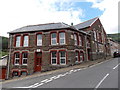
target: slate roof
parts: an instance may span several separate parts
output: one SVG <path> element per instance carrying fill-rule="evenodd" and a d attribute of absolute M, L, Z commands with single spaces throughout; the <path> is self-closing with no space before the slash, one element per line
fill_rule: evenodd
<path fill-rule="evenodd" d="M 76 25 L 73 26 L 78 29 L 82 29 L 90 26 L 99 18 L 97 17 L 89 20 Z"/>
<path fill-rule="evenodd" d="M 62 22 L 58 23 L 51 23 L 45 24 L 31 25 L 25 26 L 17 29 L 7 33 L 12 33 L 10 34 L 14 33 L 27 32 L 37 31 L 42 30 L 42 31 L 47 30 L 59 29 L 68 28 L 73 28 L 71 26 L 66 24 Z"/>
<path fill-rule="evenodd" d="M 8 55 L 5 56 L 0 58 L 0 67 L 3 66 L 7 66 Z"/>

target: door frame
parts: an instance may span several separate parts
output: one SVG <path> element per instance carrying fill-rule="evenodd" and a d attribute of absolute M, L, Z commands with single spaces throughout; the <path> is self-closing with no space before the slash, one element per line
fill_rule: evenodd
<path fill-rule="evenodd" d="M 89 62 L 90 58 L 90 54 L 91 50 L 89 47 L 87 50 L 87 56 L 89 58 L 87 58 Z"/>
<path fill-rule="evenodd" d="M 41 70 L 42 65 L 41 67 L 42 64 L 42 54 L 41 57 L 37 57 L 37 53 L 43 53 L 41 52 L 35 52 L 34 55 L 35 53 L 34 60 L 34 72 L 40 72 Z M 37 65 L 36 64 L 36 60 L 37 58 L 41 58 L 41 62 L 39 66 L 40 66 L 40 70 L 37 71 L 36 69 Z"/>

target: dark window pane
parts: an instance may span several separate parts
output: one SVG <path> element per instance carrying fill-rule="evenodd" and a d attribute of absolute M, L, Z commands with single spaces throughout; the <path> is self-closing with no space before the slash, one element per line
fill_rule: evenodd
<path fill-rule="evenodd" d="M 65 63 L 65 59 L 61 59 L 61 63 Z"/>
<path fill-rule="evenodd" d="M 21 75 L 27 75 L 27 74 L 24 70 L 23 72 L 22 70 Z"/>
<path fill-rule="evenodd" d="M 52 38 L 56 38 L 56 33 L 52 33 Z"/>
<path fill-rule="evenodd" d="M 15 54 L 16 58 L 19 58 L 20 57 L 19 53 L 17 53 Z"/>
<path fill-rule="evenodd" d="M 52 57 L 56 57 L 56 52 L 52 52 Z"/>
<path fill-rule="evenodd" d="M 38 36 L 37 34 L 37 39 L 40 40 L 42 39 L 42 35 L 40 33 Z"/>
<path fill-rule="evenodd" d="M 61 57 L 65 57 L 65 51 L 61 51 L 60 54 Z"/>
<path fill-rule="evenodd" d="M 13 74 L 13 76 L 18 76 L 18 72 L 16 71 L 14 71 Z"/>
<path fill-rule="evenodd" d="M 56 59 L 52 59 L 52 64 L 56 64 Z"/>
<path fill-rule="evenodd" d="M 28 57 L 27 53 L 23 53 L 23 58 L 27 58 Z"/>

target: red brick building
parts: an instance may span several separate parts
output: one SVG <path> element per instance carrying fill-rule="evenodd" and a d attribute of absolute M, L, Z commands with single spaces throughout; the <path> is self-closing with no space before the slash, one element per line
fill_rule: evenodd
<path fill-rule="evenodd" d="M 99 24 L 99 20 L 92 25 L 93 27 L 93 29 L 90 27 L 89 28 L 90 29 L 94 31 L 89 33 L 88 27 L 83 30 L 80 29 L 75 26 L 71 26 L 64 23 L 51 23 L 47 24 L 31 25 L 20 28 L 13 31 L 9 32 L 10 42 L 9 49 L 10 47 L 10 56 L 9 71 L 9 77 L 20 76 L 34 73 L 35 72 L 39 72 L 43 71 L 52 70 L 59 68 L 71 66 L 72 65 L 81 63 L 85 61 L 93 60 L 94 52 L 98 52 L 96 48 L 94 51 L 93 46 L 93 41 L 101 44 L 104 41 L 106 43 L 104 40 L 106 40 L 106 34 L 104 31 L 100 31 L 98 34 L 100 35 L 100 32 L 102 32 L 105 34 L 100 37 L 98 42 L 94 40 L 93 39 L 93 33 L 95 30 L 94 29 L 95 27 L 99 28 L 99 26 L 95 24 Z M 102 36 L 104 36 L 105 37 L 103 41 L 102 38 L 103 40 Z M 104 48 L 104 46 L 106 44 L 102 44 Z M 100 27 L 101 29 L 101 25 L 100 23 Z M 96 45 L 96 47 L 100 47 L 98 46 Z M 103 53 L 105 52 L 104 50 Z"/>
<path fill-rule="evenodd" d="M 95 60 L 109 57 L 111 55 L 110 52 L 110 45 L 108 41 L 106 33 L 98 17 L 94 18 L 90 20 L 84 22 L 76 25 L 74 27 L 81 31 L 81 30 L 86 32 L 87 33 L 91 35 L 91 56 L 92 54 L 91 60 Z"/>

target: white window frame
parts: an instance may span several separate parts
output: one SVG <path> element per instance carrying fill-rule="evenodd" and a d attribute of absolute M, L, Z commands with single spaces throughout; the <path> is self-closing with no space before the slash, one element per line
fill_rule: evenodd
<path fill-rule="evenodd" d="M 74 34 L 74 37 L 75 45 L 79 44 L 78 43 L 77 38 L 77 34 Z"/>
<path fill-rule="evenodd" d="M 91 40 L 87 39 L 87 47 L 90 47 L 90 41 Z"/>
<path fill-rule="evenodd" d="M 57 38 L 57 33 L 55 31 L 56 37 L 56 38 L 52 38 L 52 34 L 53 34 L 55 33 L 51 33 L 51 45 L 57 45 Z M 55 40 L 56 42 L 55 44 L 53 44 L 53 40 Z"/>
<path fill-rule="evenodd" d="M 84 57 L 83 59 L 84 55 L 84 52 L 81 52 L 80 51 L 80 62 L 83 62 Z M 81 53 L 83 54 L 82 56 Z M 82 57 L 82 61 L 81 59 Z"/>
<path fill-rule="evenodd" d="M 37 34 L 37 46 L 42 46 L 42 39 L 43 38 L 39 39 L 38 40 L 38 35 L 41 35 L 42 38 L 42 36 L 42 34 Z"/>
<path fill-rule="evenodd" d="M 82 44 L 83 44 L 81 35 L 79 35 L 79 45 L 82 46 Z"/>
<path fill-rule="evenodd" d="M 16 47 L 20 47 L 21 37 L 22 36 L 16 36 L 16 43 Z M 19 39 L 18 41 L 17 39 L 18 37 Z"/>
<path fill-rule="evenodd" d="M 65 32 L 61 32 L 59 34 L 59 41 L 60 45 L 62 45 L 66 43 L 65 40 Z M 63 33 L 64 35 L 64 37 L 60 37 L 60 34 Z M 65 43 L 61 43 L 61 40 L 65 41 L 63 42 Z"/>
<path fill-rule="evenodd" d="M 51 64 L 53 65 L 57 65 L 57 51 L 52 51 L 51 54 Z M 56 57 L 52 57 L 52 52 L 56 52 Z M 52 59 L 56 59 L 56 63 L 53 64 Z"/>
<path fill-rule="evenodd" d="M 27 52 L 23 52 L 22 55 L 22 65 L 27 65 L 27 63 L 25 64 L 24 62 L 23 64 L 24 60 L 27 60 L 28 63 L 28 53 Z M 27 58 L 24 58 L 23 54 L 26 53 L 27 53 Z"/>
<path fill-rule="evenodd" d="M 96 42 L 97 40 L 96 31 L 92 31 L 94 32 L 94 38 Z"/>
<path fill-rule="evenodd" d="M 61 65 L 66 65 L 66 51 L 61 51 L 60 50 L 59 54 L 60 64 Z M 65 52 L 65 57 L 61 57 L 61 53 L 60 53 L 61 52 Z M 65 64 L 61 63 L 61 59 L 65 59 L 65 63 L 63 63 Z"/>
<path fill-rule="evenodd" d="M 79 62 L 79 57 L 78 59 L 79 55 L 79 52 L 77 50 L 75 53 L 75 60 L 77 57 L 77 60 L 75 61 L 76 63 Z"/>
<path fill-rule="evenodd" d="M 14 65 L 19 65 L 20 63 L 20 53 L 15 53 L 14 61 Z M 16 57 L 16 54 L 19 54 L 19 58 Z M 17 60 L 19 60 L 19 63 L 16 63 Z"/>
<path fill-rule="evenodd" d="M 24 40 L 23 45 L 24 47 L 28 47 L 28 42 L 29 36 L 27 35 L 25 35 L 23 39 Z M 25 39 L 27 36 L 27 40 Z"/>

